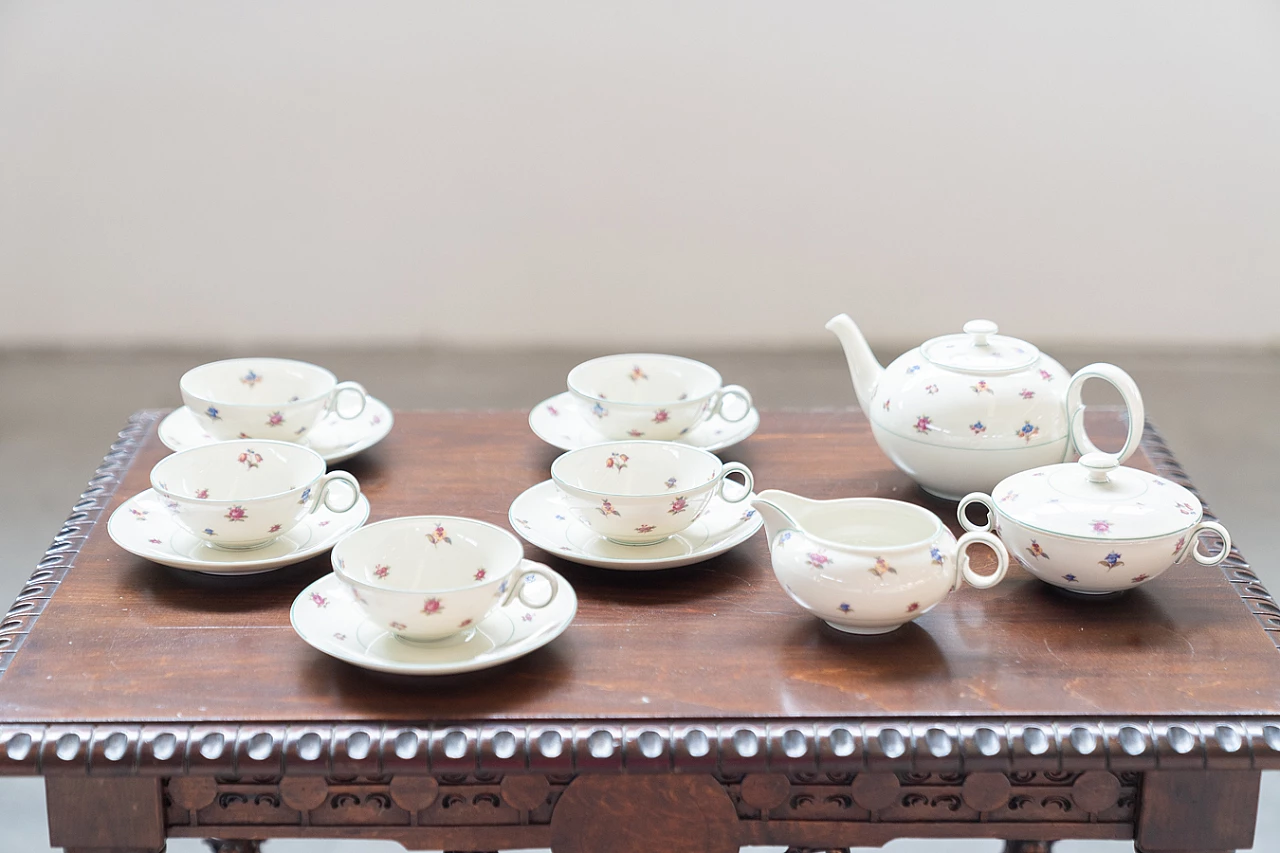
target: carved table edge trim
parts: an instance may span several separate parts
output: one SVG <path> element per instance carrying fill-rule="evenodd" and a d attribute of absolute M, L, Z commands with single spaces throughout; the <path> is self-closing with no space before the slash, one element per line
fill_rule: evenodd
<path fill-rule="evenodd" d="M 1232 588 L 1259 622 L 1273 644 L 1280 650 L 1280 606 L 1234 544 L 1221 568 Z M 1159 475 L 1188 489 L 1201 501 L 1205 520 L 1219 521 L 1175 457 L 1162 435 L 1151 422 L 1147 420 L 1141 446 Z"/>
<path fill-rule="evenodd" d="M 132 465 L 138 450 L 154 423 L 165 414 L 165 410 L 142 410 L 132 415 L 89 481 L 63 525 L 0 624 L 0 679 L 72 566 L 82 547 Z"/>
<path fill-rule="evenodd" d="M 0 776 L 73 774 L 99 776 L 321 776 L 333 778 L 486 774 L 713 773 L 734 777 L 754 773 L 966 772 L 1280 769 L 1280 718 L 1200 718 L 1138 721 L 1119 719 L 1016 720 L 820 719 L 793 720 L 537 721 L 503 723 L 221 724 L 180 725 L 107 723 L 54 725 L 12 723 L 0 725 Z"/>

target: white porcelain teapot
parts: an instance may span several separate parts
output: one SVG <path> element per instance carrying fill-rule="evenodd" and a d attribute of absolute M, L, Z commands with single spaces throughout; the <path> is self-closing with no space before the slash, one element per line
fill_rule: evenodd
<path fill-rule="evenodd" d="M 989 491 L 1002 479 L 1021 470 L 1063 462 L 1098 449 L 1085 432 L 1081 388 L 1088 378 L 1104 379 L 1119 390 L 1127 410 L 1129 429 L 1125 444 L 1116 457 L 1121 463 L 1136 450 L 1143 431 L 1145 414 L 1141 396 L 1131 376 L 1112 364 L 1094 363 L 1070 375 L 1062 366 L 1025 341 L 997 334 L 995 323 L 977 319 L 964 324 L 963 333 L 936 337 L 897 358 L 885 369 L 878 364 L 860 330 L 845 313 L 825 325 L 842 341 L 858 400 L 869 420 L 877 443 L 890 459 L 928 492 L 954 501 L 973 491 Z"/>

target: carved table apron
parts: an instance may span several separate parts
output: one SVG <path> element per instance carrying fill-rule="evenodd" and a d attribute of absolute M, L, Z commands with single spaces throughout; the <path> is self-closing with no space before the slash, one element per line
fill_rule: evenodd
<path fill-rule="evenodd" d="M 792 604 L 773 579 L 763 534 L 715 560 L 671 572 L 618 573 L 566 563 L 529 546 L 527 557 L 548 562 L 572 582 L 581 600 L 576 622 L 556 642 L 520 660 L 483 672 L 435 680 L 368 673 L 323 656 L 294 636 L 286 612 L 300 588 L 329 571 L 327 555 L 256 578 L 208 578 L 165 569 L 120 551 L 105 534 L 105 518 L 123 499 L 147 487 L 149 468 L 166 453 L 154 434 L 160 412 L 141 412 L 127 426 L 0 628 L 0 773 L 46 777 L 51 842 L 74 851 L 158 851 L 167 837 L 229 838 L 222 849 L 240 851 L 270 837 L 386 838 L 412 849 L 489 850 L 550 846 L 556 851 L 729 851 L 751 843 L 823 849 L 882 844 L 897 837 L 995 837 L 1029 842 L 1066 838 L 1134 839 L 1143 851 L 1224 850 L 1252 845 L 1261 769 L 1280 768 L 1280 610 L 1236 551 L 1221 568 L 1182 566 L 1117 600 L 1079 601 L 1056 594 L 1017 568 L 992 591 L 961 590 L 916 622 L 884 638 L 839 636 Z M 388 440 L 342 466 L 359 477 L 376 519 L 438 511 L 505 523 L 511 498 L 544 478 L 556 453 L 529 433 L 523 412 L 401 413 Z M 926 496 L 881 456 L 859 411 L 766 412 L 757 435 L 721 455 L 750 465 L 759 484 L 817 497 L 874 495 L 919 501 L 954 527 L 954 506 Z M 1154 430 L 1130 463 L 1191 486 Z M 1119 442 L 1124 429 L 1116 412 L 1090 411 L 1090 433 Z"/>

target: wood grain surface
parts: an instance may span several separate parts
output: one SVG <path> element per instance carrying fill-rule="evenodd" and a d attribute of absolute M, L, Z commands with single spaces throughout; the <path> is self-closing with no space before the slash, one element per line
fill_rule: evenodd
<path fill-rule="evenodd" d="M 576 621 L 560 639 L 520 660 L 483 672 L 441 679 L 378 675 L 329 658 L 300 641 L 288 624 L 288 607 L 302 587 L 331 570 L 326 555 L 280 571 L 249 578 L 208 578 L 157 566 L 120 550 L 107 536 L 104 514 L 0 682 L 0 722 L 424 721 L 860 717 L 1160 717 L 1268 714 L 1280 707 L 1280 655 L 1219 569 L 1185 565 L 1116 600 L 1082 601 L 1063 596 L 1014 567 L 1003 584 L 987 592 L 964 588 L 916 622 L 885 637 L 856 637 L 836 633 L 792 603 L 773 577 L 762 532 L 727 555 L 687 568 L 651 573 L 621 573 L 571 564 L 527 545 L 526 556 L 547 563 L 569 579 L 581 600 Z M 371 520 L 432 513 L 472 516 L 507 527 L 508 504 L 524 489 L 545 479 L 558 452 L 533 436 L 522 412 L 401 413 L 388 440 L 340 467 L 358 476 L 372 505 Z M 860 412 L 765 412 L 757 435 L 720 455 L 751 466 L 759 489 L 780 488 L 813 497 L 882 496 L 922 503 L 955 528 L 954 505 L 924 495 L 880 453 Z M 151 432 L 108 509 L 147 487 L 150 467 L 167 452 Z M 1123 429 L 1115 413 L 1098 412 L 1089 431 L 1118 446 Z M 1128 464 L 1151 468 L 1141 452 Z"/>

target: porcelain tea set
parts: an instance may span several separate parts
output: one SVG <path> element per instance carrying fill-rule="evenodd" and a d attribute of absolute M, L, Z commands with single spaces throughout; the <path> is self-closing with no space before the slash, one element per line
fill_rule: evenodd
<path fill-rule="evenodd" d="M 984 590 L 1004 579 L 1011 556 L 1038 579 L 1069 592 L 1098 596 L 1135 588 L 1190 557 L 1203 566 L 1220 564 L 1231 548 L 1228 531 L 1204 517 L 1197 497 L 1177 484 L 1121 464 L 1137 449 L 1144 421 L 1142 398 L 1132 378 L 1112 364 L 1093 364 L 1071 375 L 1029 343 L 1001 335 L 990 321 L 971 321 L 960 334 L 933 338 L 881 368 L 853 321 L 843 314 L 827 323 L 845 349 L 857 397 L 879 446 L 896 465 L 932 494 L 957 501 L 963 535 L 957 539 L 933 512 L 910 502 L 867 497 L 815 500 L 772 489 L 755 494 L 753 473 L 742 463 L 723 463 L 713 452 L 750 437 L 760 423 L 750 393 L 699 361 L 653 353 L 610 355 L 580 364 L 567 377 L 567 391 L 535 406 L 528 421 L 536 435 L 565 452 L 552 463 L 549 479 L 516 496 L 509 510 L 510 527 L 528 542 L 567 561 L 617 570 L 667 569 L 707 560 L 738 546 L 764 525 L 776 580 L 797 604 L 839 631 L 863 635 L 890 632 L 932 610 L 962 583 Z M 332 572 L 303 589 L 291 609 L 291 623 L 305 641 L 324 653 L 366 668 L 408 674 L 446 674 L 494 666 L 545 645 L 566 629 L 576 613 L 577 596 L 567 580 L 547 566 L 524 559 L 519 538 L 487 522 L 447 515 L 395 518 L 365 526 L 370 507 L 353 475 L 325 469 L 381 441 L 393 425 L 390 410 L 358 384 L 301 361 L 249 358 L 214 362 L 188 371 L 179 382 L 184 404 L 161 423 L 160 437 L 175 453 L 154 466 L 150 489 L 125 501 L 107 524 L 111 538 L 133 554 L 182 570 L 231 575 L 273 570 L 331 550 Z M 1094 377 L 1118 388 L 1128 414 L 1129 434 L 1119 454 L 1100 453 L 1085 431 L 1081 386 Z M 995 572 L 979 575 L 970 565 L 969 548 L 977 543 L 996 553 Z M 987 508 L 986 523 L 976 524 L 965 512 L 975 504 Z M 1212 554 L 1200 549 L 1202 531 L 1222 541 Z"/>

